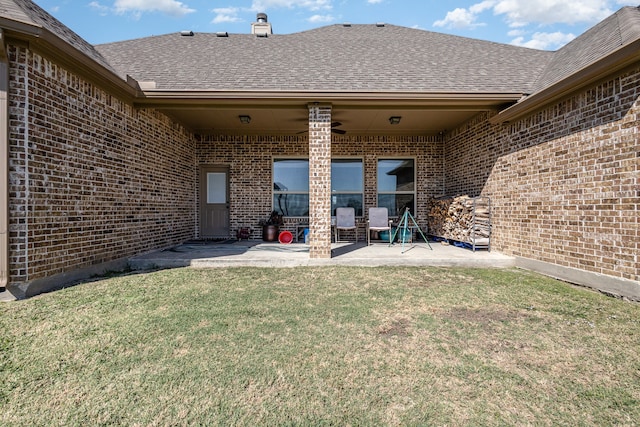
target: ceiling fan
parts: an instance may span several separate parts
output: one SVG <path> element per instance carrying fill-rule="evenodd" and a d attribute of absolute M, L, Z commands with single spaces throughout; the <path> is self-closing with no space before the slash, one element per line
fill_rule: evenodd
<path fill-rule="evenodd" d="M 346 131 L 341 129 L 336 128 L 342 125 L 342 123 L 340 122 L 335 121 L 337 122 L 331 122 L 331 132 L 336 134 L 340 134 L 341 135 L 346 134 Z M 299 134 L 307 132 L 309 131 L 307 130 L 303 131 L 297 133 Z"/>

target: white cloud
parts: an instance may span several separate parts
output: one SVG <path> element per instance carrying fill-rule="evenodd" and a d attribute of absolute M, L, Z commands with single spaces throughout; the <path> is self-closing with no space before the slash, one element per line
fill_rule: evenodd
<path fill-rule="evenodd" d="M 331 15 L 314 15 L 309 18 L 308 19 L 309 22 L 314 23 L 327 23 L 335 21 L 335 17 Z"/>
<path fill-rule="evenodd" d="M 610 6 L 634 5 L 633 2 L 621 0 L 486 0 L 479 3 L 474 4 L 468 8 L 457 8 L 448 12 L 444 19 L 436 21 L 433 25 L 437 27 L 458 28 L 474 28 L 483 24 L 479 20 L 479 15 L 486 11 L 490 11 L 495 15 L 503 15 L 510 28 L 520 28 L 531 24 L 540 25 L 590 23 L 594 23 L 600 21 L 615 12 Z"/>
<path fill-rule="evenodd" d="M 214 19 L 211 22 L 215 24 L 222 23 L 229 23 L 240 22 L 243 20 L 237 16 L 241 9 L 231 7 L 229 8 L 217 8 L 212 10 L 216 15 Z"/>
<path fill-rule="evenodd" d="M 271 10 L 280 8 L 293 9 L 305 9 L 312 12 L 325 11 L 331 10 L 333 0 L 253 0 L 249 10 L 258 13 L 267 12 Z M 321 14 L 315 13 L 306 20 L 312 23 L 326 23 L 335 21 L 335 17 L 328 14 Z"/>
<path fill-rule="evenodd" d="M 109 12 L 109 7 L 102 5 L 98 2 L 97 1 L 93 1 L 89 3 L 89 7 L 93 8 L 95 10 L 102 16 L 106 16 Z"/>
<path fill-rule="evenodd" d="M 532 23 L 545 25 L 558 24 L 592 23 L 597 22 L 612 14 L 613 10 L 609 8 L 610 0 L 501 0 L 496 2 L 492 12 L 497 15 L 504 15 L 508 23 L 514 27 Z"/>
<path fill-rule="evenodd" d="M 332 0 L 297 0 L 299 1 L 291 0 L 253 0 L 250 10 L 258 12 L 264 12 L 270 9 L 283 8 L 291 9 L 296 8 L 307 9 L 313 11 L 332 9 Z"/>
<path fill-rule="evenodd" d="M 186 5 L 179 1 L 173 0 L 116 0 L 114 4 L 115 11 L 118 13 L 130 13 L 138 14 L 146 12 L 161 12 L 173 16 L 182 16 L 189 13 L 195 12 L 195 9 L 191 9 Z"/>
<path fill-rule="evenodd" d="M 474 14 L 478 14 L 490 9 L 495 5 L 496 1 L 492 0 L 487 0 L 480 3 L 475 4 L 470 7 L 469 6 L 469 11 Z"/>
<path fill-rule="evenodd" d="M 485 0 L 465 8 L 457 8 L 448 12 L 443 20 L 434 21 L 433 26 L 460 29 L 473 29 L 486 24 L 482 22 L 481 15 L 485 12 L 490 12 L 495 16 L 501 16 L 510 29 L 508 36 L 513 38 L 511 44 L 539 49 L 557 49 L 575 38 L 574 34 L 562 32 L 535 32 L 528 41 L 526 35 L 532 32 L 529 26 L 534 26 L 538 28 L 556 25 L 593 24 L 604 19 L 609 16 L 618 8 L 624 5 L 637 5 L 634 1 L 618 0 Z"/>
<path fill-rule="evenodd" d="M 367 0 L 367 3 L 372 4 L 378 4 L 383 2 L 383 0 Z"/>
<path fill-rule="evenodd" d="M 560 32 L 548 33 L 536 32 L 530 40 L 526 41 L 522 36 L 518 37 L 511 41 L 511 44 L 535 49 L 548 50 L 546 49 L 554 50 L 566 44 L 574 39 L 576 35 L 569 33 L 564 33 Z"/>
<path fill-rule="evenodd" d="M 474 4 L 467 9 L 463 8 L 457 8 L 452 11 L 449 11 L 443 20 L 436 21 L 433 25 L 437 27 L 455 28 L 459 29 L 466 28 L 474 28 L 480 26 L 484 26 L 485 24 L 477 21 L 478 15 L 485 11 L 490 9 L 495 5 L 496 1 L 494 0 L 486 0 L 479 3 Z"/>
<path fill-rule="evenodd" d="M 444 19 L 434 22 L 434 27 L 459 28 L 473 28 L 481 25 L 476 22 L 478 16 L 469 10 L 461 8 L 457 8 L 452 11 L 449 11 Z"/>
<path fill-rule="evenodd" d="M 240 22 L 245 21 L 239 16 L 245 12 L 264 13 L 269 12 L 275 9 L 305 9 L 312 12 L 332 10 L 332 0 L 252 0 L 251 7 L 238 7 L 216 8 L 211 11 L 216 14 L 211 22 L 215 24 Z M 334 16 L 326 14 L 315 14 L 306 19 L 310 22 L 315 23 L 322 23 L 331 22 L 336 19 Z"/>
<path fill-rule="evenodd" d="M 216 8 L 212 9 L 212 12 L 216 13 L 225 14 L 236 14 L 240 12 L 240 9 L 235 7 L 229 7 L 225 8 Z"/>

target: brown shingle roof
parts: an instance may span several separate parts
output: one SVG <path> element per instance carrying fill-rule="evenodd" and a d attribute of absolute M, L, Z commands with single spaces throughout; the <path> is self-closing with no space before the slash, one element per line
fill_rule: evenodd
<path fill-rule="evenodd" d="M 197 33 L 191 37 L 171 34 L 93 46 L 30 0 L 0 0 L 0 27 L 30 32 L 37 37 L 42 31 L 58 38 L 81 54 L 125 80 L 128 74 L 139 81 L 155 81 L 158 89 L 171 90 L 373 92 L 523 93 L 528 94 L 542 91 L 606 57 L 619 48 L 640 40 L 640 7 L 624 7 L 556 52 L 541 51 L 390 25 L 334 25 L 288 35 L 271 35 L 265 39 L 248 34 L 232 34 L 227 37 L 219 37 L 212 33 Z"/>
<path fill-rule="evenodd" d="M 287 35 L 274 35 L 264 38 L 248 34 L 231 34 L 227 37 L 218 37 L 214 34 L 198 33 L 189 38 L 177 33 L 101 45 L 95 47 L 123 77 L 127 74 L 140 81 L 155 81 L 158 89 L 199 90 L 263 90 L 348 92 L 371 91 L 457 92 L 464 93 L 528 93 L 545 66 L 552 58 L 553 53 L 390 25 L 355 25 L 351 26 L 334 25 Z"/>

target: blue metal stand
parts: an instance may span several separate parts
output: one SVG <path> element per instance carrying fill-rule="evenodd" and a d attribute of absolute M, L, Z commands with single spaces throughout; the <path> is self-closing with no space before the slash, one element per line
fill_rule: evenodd
<path fill-rule="evenodd" d="M 391 242 L 394 242 L 399 230 L 403 230 L 401 235 L 402 247 L 402 253 L 406 252 L 405 251 L 404 247 L 405 241 L 405 236 L 411 236 L 411 229 L 415 228 L 422 237 L 431 250 L 433 249 L 412 215 L 410 213 L 408 208 L 406 208 L 404 213 L 399 222 L 391 238 Z M 413 225 L 408 224 L 410 219 L 412 221 Z"/>

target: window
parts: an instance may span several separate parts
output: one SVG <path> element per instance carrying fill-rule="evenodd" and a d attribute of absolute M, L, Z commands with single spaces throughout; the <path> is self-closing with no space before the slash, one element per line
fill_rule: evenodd
<path fill-rule="evenodd" d="M 307 159 L 274 159 L 273 164 L 273 209 L 283 216 L 288 216 L 292 217 L 309 215 L 309 163 Z"/>
<path fill-rule="evenodd" d="M 363 163 L 362 159 L 332 159 L 331 168 L 331 172 L 332 180 L 331 184 L 332 196 L 331 205 L 332 215 L 335 216 L 337 207 L 354 207 L 356 216 L 363 216 L 364 183 L 363 172 Z"/>
<path fill-rule="evenodd" d="M 387 207 L 389 211 L 389 215 L 393 217 L 402 215 L 408 206 L 411 214 L 415 216 L 415 168 L 413 159 L 380 159 L 377 166 L 378 194 L 378 207 Z"/>
<path fill-rule="evenodd" d="M 277 158 L 273 160 L 273 209 L 283 216 L 292 217 L 309 216 L 309 163 L 307 159 Z M 331 203 L 332 215 L 335 215 L 336 207 L 353 207 L 357 216 L 363 216 L 364 182 L 363 159 L 333 159 L 331 169 L 332 179 L 331 188 L 332 192 Z"/>

